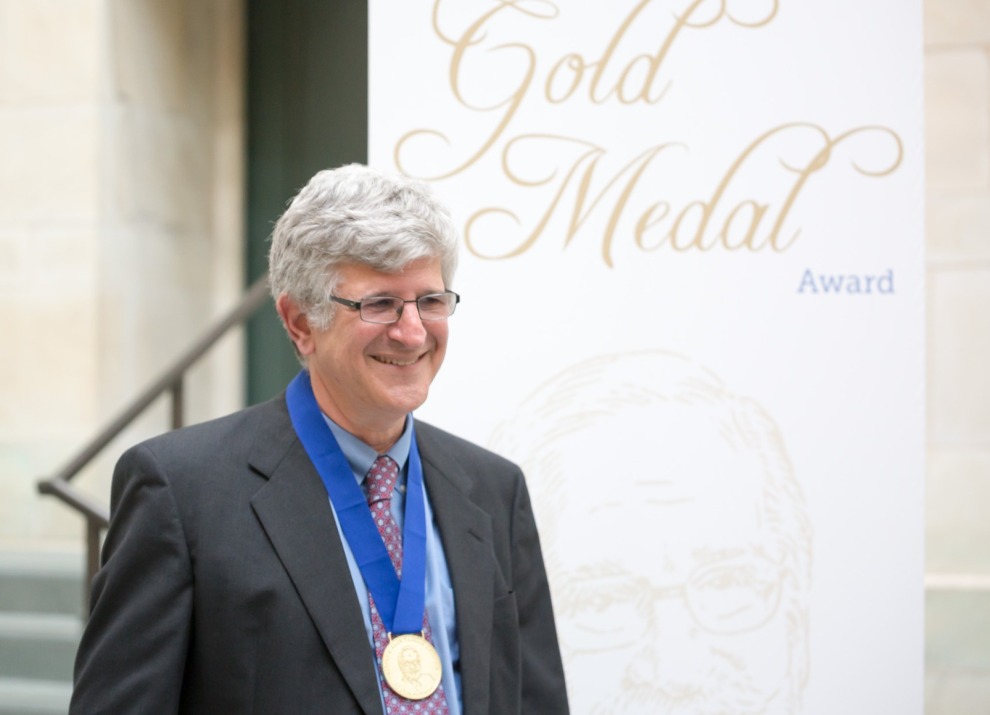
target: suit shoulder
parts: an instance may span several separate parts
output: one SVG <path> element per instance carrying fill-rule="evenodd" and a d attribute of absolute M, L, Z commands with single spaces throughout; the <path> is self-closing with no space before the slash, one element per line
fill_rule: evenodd
<path fill-rule="evenodd" d="M 486 448 L 427 423 L 417 420 L 415 428 L 418 442 L 429 451 L 437 451 L 448 457 L 464 463 L 495 471 L 514 472 L 520 472 L 519 466 L 506 458 Z"/>
<path fill-rule="evenodd" d="M 187 461 L 198 461 L 209 455 L 209 459 L 214 460 L 220 455 L 240 455 L 249 453 L 262 441 L 272 442 L 275 436 L 292 427 L 283 398 L 278 397 L 266 402 L 251 406 L 225 416 L 181 428 L 145 440 L 126 451 L 124 457 L 136 452 L 144 451 L 151 453 L 157 459 L 164 462 Z"/>

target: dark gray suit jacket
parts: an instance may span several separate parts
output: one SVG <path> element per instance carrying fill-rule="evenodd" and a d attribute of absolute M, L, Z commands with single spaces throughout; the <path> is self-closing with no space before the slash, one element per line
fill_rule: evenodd
<path fill-rule="evenodd" d="M 71 715 L 192 713 L 216 715 L 378 714 L 382 712 L 373 659 L 356 594 L 324 486 L 294 433 L 283 397 L 221 419 L 163 435 L 134 447 L 121 457 L 114 475 L 111 503 L 112 517 L 103 552 L 103 566 L 94 582 L 91 616 L 77 656 Z M 565 688 L 548 587 L 529 498 L 520 469 L 498 456 L 419 421 L 416 428 L 425 481 L 447 557 L 455 597 L 464 713 L 549 715 L 567 712 Z"/>

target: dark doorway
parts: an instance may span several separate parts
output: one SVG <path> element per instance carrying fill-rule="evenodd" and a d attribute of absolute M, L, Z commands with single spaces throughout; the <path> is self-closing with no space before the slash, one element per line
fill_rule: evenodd
<path fill-rule="evenodd" d="M 298 189 L 318 170 L 352 162 L 367 162 L 368 0 L 246 0 L 248 12 L 247 67 L 247 274 L 250 283 L 266 271 L 268 239 L 275 220 Z M 247 334 L 247 400 L 253 404 L 277 394 L 300 368 L 271 304 L 249 322 Z"/>

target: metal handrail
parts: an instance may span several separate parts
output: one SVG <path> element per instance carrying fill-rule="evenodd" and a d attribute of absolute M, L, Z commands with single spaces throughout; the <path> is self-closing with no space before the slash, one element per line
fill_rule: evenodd
<path fill-rule="evenodd" d="M 171 421 L 173 429 L 183 426 L 184 376 L 188 369 L 208 352 L 229 330 L 242 324 L 266 303 L 268 296 L 267 274 L 253 283 L 233 310 L 212 327 L 184 354 L 60 469 L 53 476 L 38 483 L 38 490 L 41 494 L 54 496 L 81 514 L 86 519 L 86 580 L 84 586 L 84 597 L 88 603 L 89 586 L 99 567 L 100 542 L 103 531 L 109 524 L 109 509 L 75 487 L 70 483 L 104 448 L 164 393 L 171 392 Z"/>

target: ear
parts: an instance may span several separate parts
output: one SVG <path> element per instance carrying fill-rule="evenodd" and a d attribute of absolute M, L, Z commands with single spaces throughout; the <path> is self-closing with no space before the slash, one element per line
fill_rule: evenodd
<path fill-rule="evenodd" d="M 313 329 L 305 313 L 289 296 L 283 294 L 276 300 L 276 309 L 299 355 L 305 358 L 314 351 Z"/>

